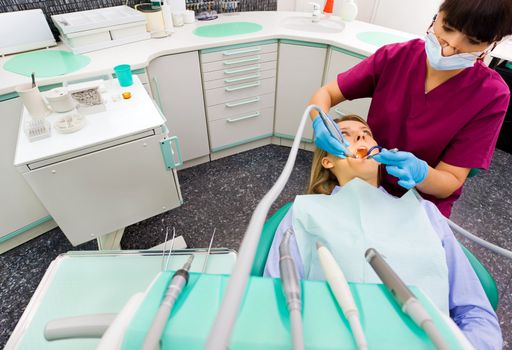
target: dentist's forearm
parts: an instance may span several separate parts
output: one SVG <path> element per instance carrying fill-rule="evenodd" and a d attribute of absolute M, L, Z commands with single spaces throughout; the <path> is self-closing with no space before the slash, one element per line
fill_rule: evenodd
<path fill-rule="evenodd" d="M 313 104 L 318 106 L 327 114 L 331 107 L 331 99 L 330 95 L 325 87 L 321 87 L 323 88 L 318 89 L 312 97 L 308 103 L 308 105 L 309 105 Z M 319 114 L 317 110 L 313 110 L 310 112 L 310 116 L 311 120 L 314 120 L 318 114 Z"/>
<path fill-rule="evenodd" d="M 429 167 L 427 176 L 424 181 L 423 181 L 416 186 L 418 190 L 424 193 L 429 194 L 437 198 L 446 198 L 450 196 L 456 190 L 463 185 L 465 178 L 462 181 L 449 171 Z"/>
<path fill-rule="evenodd" d="M 331 107 L 340 103 L 345 100 L 345 98 L 339 88 L 337 81 L 333 80 L 316 91 L 307 105 L 314 104 L 318 106 L 326 113 L 328 113 Z M 310 114 L 311 120 L 314 120 L 318 113 L 315 109 Z"/>

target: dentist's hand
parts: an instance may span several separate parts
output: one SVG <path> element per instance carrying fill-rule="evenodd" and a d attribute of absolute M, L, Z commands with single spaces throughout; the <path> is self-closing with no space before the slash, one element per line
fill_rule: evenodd
<path fill-rule="evenodd" d="M 391 152 L 385 149 L 384 148 L 381 152 L 373 157 L 374 160 L 386 165 L 386 169 L 388 173 L 398 178 L 399 178 L 398 184 L 404 188 L 409 189 L 414 187 L 423 181 L 424 181 L 428 173 L 428 164 L 424 161 L 418 158 L 409 152 L 404 152 L 400 151 L 396 152 Z"/>
<path fill-rule="evenodd" d="M 330 134 L 328 130 L 324 124 L 319 114 L 314 120 L 312 124 L 314 131 L 314 137 L 315 145 L 319 148 L 331 154 L 340 158 L 346 158 L 346 146 L 350 146 L 350 144 L 343 144 Z"/>

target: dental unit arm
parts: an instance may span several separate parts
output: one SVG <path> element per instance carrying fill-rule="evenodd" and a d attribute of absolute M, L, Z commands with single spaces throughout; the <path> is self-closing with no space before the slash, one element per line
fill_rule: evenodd
<path fill-rule="evenodd" d="M 208 350 L 224 350 L 228 347 L 230 338 L 245 290 L 264 223 L 271 206 L 283 190 L 292 172 L 303 132 L 310 113 L 314 109 L 321 113 L 324 113 L 317 105 L 311 105 L 306 108 L 296 133 L 290 153 L 283 170 L 277 180 L 272 187 L 258 204 L 254 211 L 242 241 L 239 251 L 239 255 L 228 283 L 218 312 L 213 325 L 210 330 L 205 348 Z"/>

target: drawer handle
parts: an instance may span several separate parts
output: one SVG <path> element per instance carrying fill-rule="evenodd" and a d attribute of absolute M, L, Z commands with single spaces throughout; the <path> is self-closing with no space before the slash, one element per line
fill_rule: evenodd
<path fill-rule="evenodd" d="M 346 116 L 347 114 L 343 112 L 340 108 L 334 108 L 334 111 L 341 116 Z"/>
<path fill-rule="evenodd" d="M 258 102 L 260 101 L 260 97 L 258 97 L 248 100 L 246 100 L 238 102 L 230 103 L 225 103 L 225 106 L 229 108 L 235 107 L 252 103 Z"/>
<path fill-rule="evenodd" d="M 257 61 L 261 59 L 261 56 L 254 56 L 256 57 L 252 57 L 243 59 L 227 61 L 223 61 L 224 65 L 232 65 L 244 63 L 249 62 Z"/>
<path fill-rule="evenodd" d="M 260 85 L 260 82 L 258 81 L 250 84 L 242 85 L 231 87 L 225 87 L 225 91 L 230 92 L 244 89 L 254 87 L 256 87 Z"/>
<path fill-rule="evenodd" d="M 258 74 L 255 74 L 247 76 L 237 78 L 233 78 L 225 79 L 224 82 L 226 83 L 230 83 L 242 81 L 258 78 L 260 77 L 260 76 L 259 72 Z"/>
<path fill-rule="evenodd" d="M 228 123 L 232 123 L 236 122 L 253 118 L 260 116 L 260 112 L 255 112 L 255 113 L 241 117 L 238 118 L 228 119 L 227 120 Z"/>
<path fill-rule="evenodd" d="M 256 47 L 258 48 L 253 48 L 244 50 L 230 51 L 224 51 L 223 54 L 225 56 L 231 56 L 236 55 L 249 53 L 262 51 L 261 50 L 261 47 Z"/>
<path fill-rule="evenodd" d="M 258 63 L 258 65 L 250 67 L 238 69 L 224 70 L 224 73 L 227 74 L 235 74 L 240 73 L 247 72 L 260 69 L 260 65 Z"/>

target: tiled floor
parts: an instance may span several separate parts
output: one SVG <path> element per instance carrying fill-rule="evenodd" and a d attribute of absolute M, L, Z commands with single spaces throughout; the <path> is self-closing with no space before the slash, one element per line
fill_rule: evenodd
<path fill-rule="evenodd" d="M 190 247 L 206 247 L 212 232 L 216 228 L 215 247 L 225 247 L 237 249 L 254 208 L 278 177 L 288 155 L 289 148 L 271 145 L 181 171 L 179 177 L 185 203 L 180 207 L 126 228 L 122 243 L 123 249 L 142 249 L 151 247 L 164 241 L 163 226 L 175 227 L 178 234 L 182 234 Z M 96 248 L 96 244 L 92 242 L 76 247 L 71 246 L 61 231 L 57 228 L 0 256 L 0 349 L 4 346 L 50 262 L 59 254 L 71 250 L 90 250 Z M 454 208 L 452 219 L 466 229 L 508 249 L 512 249 L 512 183 L 510 177 L 512 173 L 512 155 L 496 150 L 491 170 L 468 180 L 464 193 Z M 512 338 L 512 261 L 506 259 L 461 239 L 492 273 L 497 282 L 501 297 L 498 311 L 505 341 Z M 296 167 L 289 182 L 271 212 L 304 191 L 309 173 L 311 152 L 299 152 Z M 511 341 L 505 343 L 505 349 L 512 349 Z"/>

